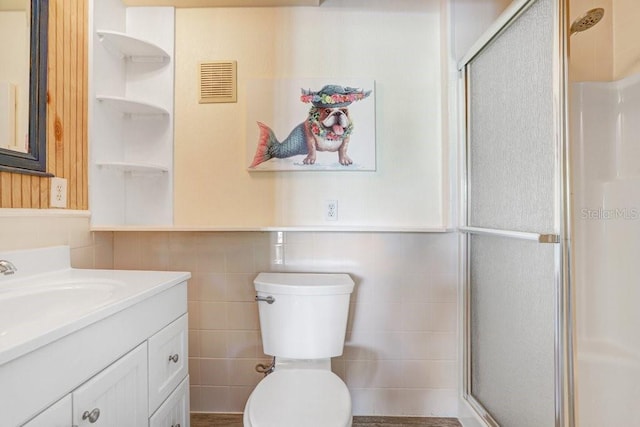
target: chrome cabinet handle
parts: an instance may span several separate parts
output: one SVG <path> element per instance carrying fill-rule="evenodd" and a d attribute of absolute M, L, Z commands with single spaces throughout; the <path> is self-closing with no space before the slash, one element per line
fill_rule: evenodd
<path fill-rule="evenodd" d="M 169 361 L 176 363 L 177 363 L 179 359 L 179 355 L 177 353 L 173 355 L 170 355 L 169 357 Z"/>
<path fill-rule="evenodd" d="M 88 419 L 90 423 L 94 423 L 98 420 L 100 415 L 100 411 L 99 408 L 95 408 L 91 411 L 85 411 L 82 416 L 83 421 L 84 420 Z"/>
<path fill-rule="evenodd" d="M 171 427 L 180 427 L 182 426 L 178 423 L 179 424 L 172 424 Z"/>
<path fill-rule="evenodd" d="M 268 304 L 272 304 L 275 302 L 275 298 L 274 297 L 270 295 L 266 297 L 261 297 L 256 295 L 255 300 L 255 301 L 260 302 L 267 302 Z"/>

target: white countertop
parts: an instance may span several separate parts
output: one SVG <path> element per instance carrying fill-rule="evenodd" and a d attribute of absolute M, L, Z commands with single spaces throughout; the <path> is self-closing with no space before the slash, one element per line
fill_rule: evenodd
<path fill-rule="evenodd" d="M 0 366 L 17 358 L 146 299 L 190 278 L 190 272 L 104 270 L 74 269 L 69 267 L 69 247 L 57 247 L 28 251 L 0 252 L 0 259 L 5 259 L 15 263 L 19 270 L 12 276 L 0 276 Z"/>

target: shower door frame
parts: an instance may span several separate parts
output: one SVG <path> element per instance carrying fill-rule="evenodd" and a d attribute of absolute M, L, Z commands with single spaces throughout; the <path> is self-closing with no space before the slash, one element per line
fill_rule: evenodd
<path fill-rule="evenodd" d="M 555 0 L 553 45 L 553 96 L 554 136 L 556 149 L 555 170 L 555 199 L 554 218 L 556 234 L 540 234 L 469 227 L 469 198 L 470 114 L 470 88 L 469 67 L 472 60 L 490 43 L 538 0 L 514 0 L 458 63 L 459 85 L 463 106 L 458 126 L 461 140 L 464 144 L 461 154 L 460 195 L 460 258 L 462 277 L 462 337 L 463 341 L 462 358 L 462 398 L 487 426 L 500 426 L 478 400 L 472 396 L 471 371 L 470 238 L 473 233 L 537 241 L 541 244 L 555 244 L 554 345 L 554 387 L 555 427 L 575 427 L 574 362 L 574 301 L 571 278 L 571 224 L 568 116 L 568 78 L 569 0 Z"/>

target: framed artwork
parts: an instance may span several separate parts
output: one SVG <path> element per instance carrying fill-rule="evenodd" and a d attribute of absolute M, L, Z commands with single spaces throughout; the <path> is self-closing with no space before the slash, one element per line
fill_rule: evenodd
<path fill-rule="evenodd" d="M 322 79 L 250 80 L 247 85 L 247 165 L 249 171 L 376 171 L 375 120 L 375 89 L 373 80 L 345 79 Z"/>

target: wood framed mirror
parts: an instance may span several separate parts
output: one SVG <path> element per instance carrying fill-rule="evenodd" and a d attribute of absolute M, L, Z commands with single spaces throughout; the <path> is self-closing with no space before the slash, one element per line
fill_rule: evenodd
<path fill-rule="evenodd" d="M 0 141 L 0 170 L 5 171 L 45 176 L 52 176 L 46 172 L 46 127 L 47 81 L 48 0 L 0 0 L 0 14 L 14 14 L 6 17 L 7 21 L 17 25 L 24 22 L 24 29 L 17 27 L 13 37 L 2 37 L 8 45 L 7 51 L 20 44 L 25 48 L 24 57 L 18 52 L 11 55 L 7 60 L 15 59 L 19 62 L 29 62 L 23 68 L 27 76 L 0 76 Z M 22 86 L 20 82 L 28 82 L 28 88 Z M 20 64 L 15 68 L 20 69 Z M 23 38 L 23 42 L 18 41 Z"/>

